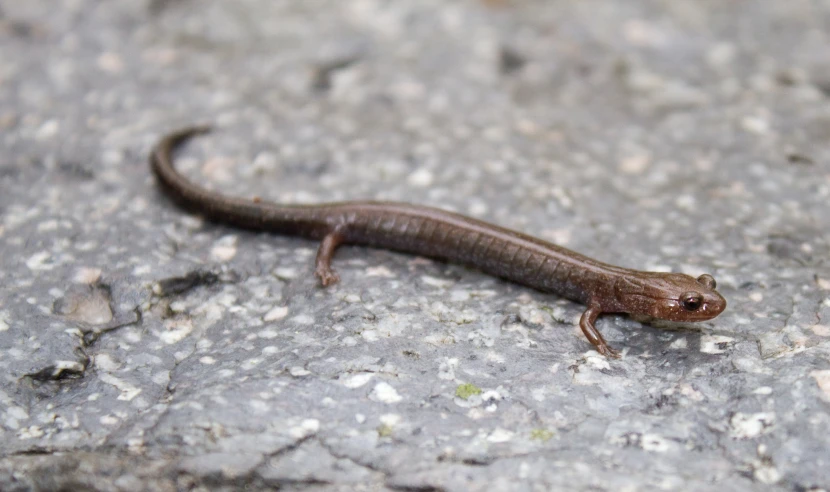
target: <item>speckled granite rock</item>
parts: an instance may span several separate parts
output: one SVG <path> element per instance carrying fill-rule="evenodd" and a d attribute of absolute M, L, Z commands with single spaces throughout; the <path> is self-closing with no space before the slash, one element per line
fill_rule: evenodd
<path fill-rule="evenodd" d="M 0 490 L 50 489 L 151 490 L 262 488 L 348 490 L 544 490 L 552 488 L 626 490 L 810 490 L 830 487 L 830 207 L 830 3 L 803 0 L 746 2 L 637 0 L 628 2 L 303 0 L 99 2 L 92 0 L 0 0 L 0 449 Z M 355 198 L 396 199 L 445 207 L 539 235 L 600 259 L 630 267 L 714 274 L 730 307 L 717 319 L 693 327 L 607 316 L 598 327 L 626 356 L 611 362 L 593 352 L 576 327 L 580 306 L 455 266 L 388 252 L 348 247 L 337 253 L 341 284 L 322 290 L 311 275 L 314 243 L 207 224 L 180 211 L 157 191 L 145 159 L 152 144 L 165 131 L 196 122 L 215 122 L 217 130 L 183 150 L 179 167 L 194 179 L 230 194 L 299 202 Z"/>

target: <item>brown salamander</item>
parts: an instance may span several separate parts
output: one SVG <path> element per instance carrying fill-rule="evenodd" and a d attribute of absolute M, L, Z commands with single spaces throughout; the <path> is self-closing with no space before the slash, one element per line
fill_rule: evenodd
<path fill-rule="evenodd" d="M 306 237 L 320 241 L 314 273 L 325 287 L 340 280 L 331 266 L 332 257 L 340 244 L 359 244 L 421 255 L 468 265 L 497 276 L 546 292 L 551 292 L 588 306 L 580 320 L 581 330 L 598 351 L 605 356 L 619 357 L 618 352 L 610 347 L 595 326 L 596 318 L 603 313 L 630 313 L 681 322 L 711 320 L 725 309 L 726 301 L 716 290 L 716 279 L 706 273 L 696 278 L 683 274 L 639 271 L 610 265 L 536 238 L 479 220 L 439 209 L 403 203 L 375 201 L 352 201 L 311 205 L 289 205 L 227 197 L 195 185 L 176 171 L 173 164 L 172 153 L 176 146 L 193 136 L 209 132 L 209 127 L 192 127 L 164 136 L 151 153 L 150 163 L 162 187 L 176 202 L 214 221 L 245 228 Z"/>

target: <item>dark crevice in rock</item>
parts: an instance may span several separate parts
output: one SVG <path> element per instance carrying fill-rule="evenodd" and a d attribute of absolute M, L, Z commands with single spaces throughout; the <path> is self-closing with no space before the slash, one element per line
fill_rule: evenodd
<path fill-rule="evenodd" d="M 190 0 L 149 0 L 147 7 L 149 14 L 156 16 L 161 14 L 165 11 L 173 7 L 178 4 L 182 4 Z"/>
<path fill-rule="evenodd" d="M 111 286 L 101 282 L 90 285 L 76 285 L 69 288 L 65 295 L 55 301 L 52 309 L 53 313 L 73 324 L 80 334 L 80 345 L 73 350 L 76 359 L 68 361 L 59 361 L 23 375 L 27 380 L 40 382 L 61 381 L 82 378 L 93 360 L 85 350 L 93 346 L 102 335 L 120 328 L 141 323 L 142 317 L 140 310 L 136 308 L 128 312 L 114 313 Z"/>
<path fill-rule="evenodd" d="M 522 69 L 527 62 L 526 58 L 516 51 L 508 47 L 504 46 L 499 50 L 499 71 L 504 75 L 510 75 Z"/>
<path fill-rule="evenodd" d="M 137 325 L 141 323 L 143 319 L 139 308 L 136 308 L 132 311 L 117 315 L 115 319 L 106 325 L 92 328 L 88 331 L 84 330 L 83 340 L 86 347 L 90 347 L 104 334 L 126 326 Z"/>
<path fill-rule="evenodd" d="M 166 278 L 157 282 L 158 286 L 157 294 L 162 297 L 178 295 L 200 286 L 207 286 L 215 284 L 220 281 L 220 275 L 216 272 L 204 270 L 194 270 L 183 276 Z"/>
<path fill-rule="evenodd" d="M 347 68 L 360 60 L 361 57 L 356 55 L 336 59 L 326 62 L 318 64 L 314 69 L 310 86 L 314 91 L 321 92 L 325 92 L 331 89 L 332 81 L 332 76 L 338 71 Z"/>
<path fill-rule="evenodd" d="M 82 377 L 89 366 L 91 359 L 81 347 L 76 347 L 74 352 L 77 358 L 75 361 L 66 361 L 56 364 L 51 364 L 35 372 L 25 374 L 23 378 L 39 382 L 58 381 L 62 381 L 70 379 L 78 379 Z"/>
<path fill-rule="evenodd" d="M 410 485 L 390 484 L 385 485 L 390 489 L 394 490 L 406 492 L 445 492 L 448 490 L 446 488 L 430 485 Z"/>

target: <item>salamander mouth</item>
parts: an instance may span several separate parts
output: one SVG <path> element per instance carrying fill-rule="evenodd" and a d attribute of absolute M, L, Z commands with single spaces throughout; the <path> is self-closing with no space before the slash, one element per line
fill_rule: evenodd
<path fill-rule="evenodd" d="M 648 298 L 654 303 L 647 315 L 651 316 L 657 319 L 680 322 L 693 322 L 710 320 L 718 316 L 723 310 L 726 307 L 716 302 L 704 302 L 696 311 L 690 311 L 683 308 L 679 300 L 675 298 L 667 298 Z"/>
<path fill-rule="evenodd" d="M 691 313 L 683 312 L 681 318 L 688 320 L 700 321 L 712 319 L 718 315 L 719 311 L 712 310 L 708 310 L 704 307 L 695 312 Z"/>
<path fill-rule="evenodd" d="M 715 318 L 723 311 L 723 307 L 712 303 L 704 303 L 700 308 L 695 311 L 688 311 L 682 308 L 676 300 L 675 301 L 674 305 L 677 310 L 673 314 L 672 318 L 682 321 L 703 321 Z"/>
<path fill-rule="evenodd" d="M 649 315 L 661 319 L 688 321 L 701 321 L 711 319 L 717 316 L 724 310 L 725 306 L 721 306 L 713 302 L 704 302 L 698 310 L 694 311 L 688 311 L 681 306 L 679 299 L 672 297 L 655 297 L 639 294 L 632 294 L 631 297 L 638 297 L 653 302 L 654 304 Z"/>

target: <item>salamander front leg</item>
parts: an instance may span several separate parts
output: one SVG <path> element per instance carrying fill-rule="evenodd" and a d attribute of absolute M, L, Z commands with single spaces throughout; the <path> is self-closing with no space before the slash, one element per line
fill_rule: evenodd
<path fill-rule="evenodd" d="M 321 283 L 324 287 L 331 285 L 339 281 L 339 276 L 331 267 L 331 262 L 334 254 L 338 246 L 343 243 L 344 237 L 339 231 L 334 231 L 326 235 L 323 239 L 317 251 L 314 274 L 320 279 Z"/>
<path fill-rule="evenodd" d="M 602 312 L 601 307 L 597 304 L 591 304 L 581 317 L 579 325 L 582 331 L 586 337 L 599 353 L 607 357 L 620 358 L 619 352 L 609 346 L 595 326 L 595 321 Z"/>

